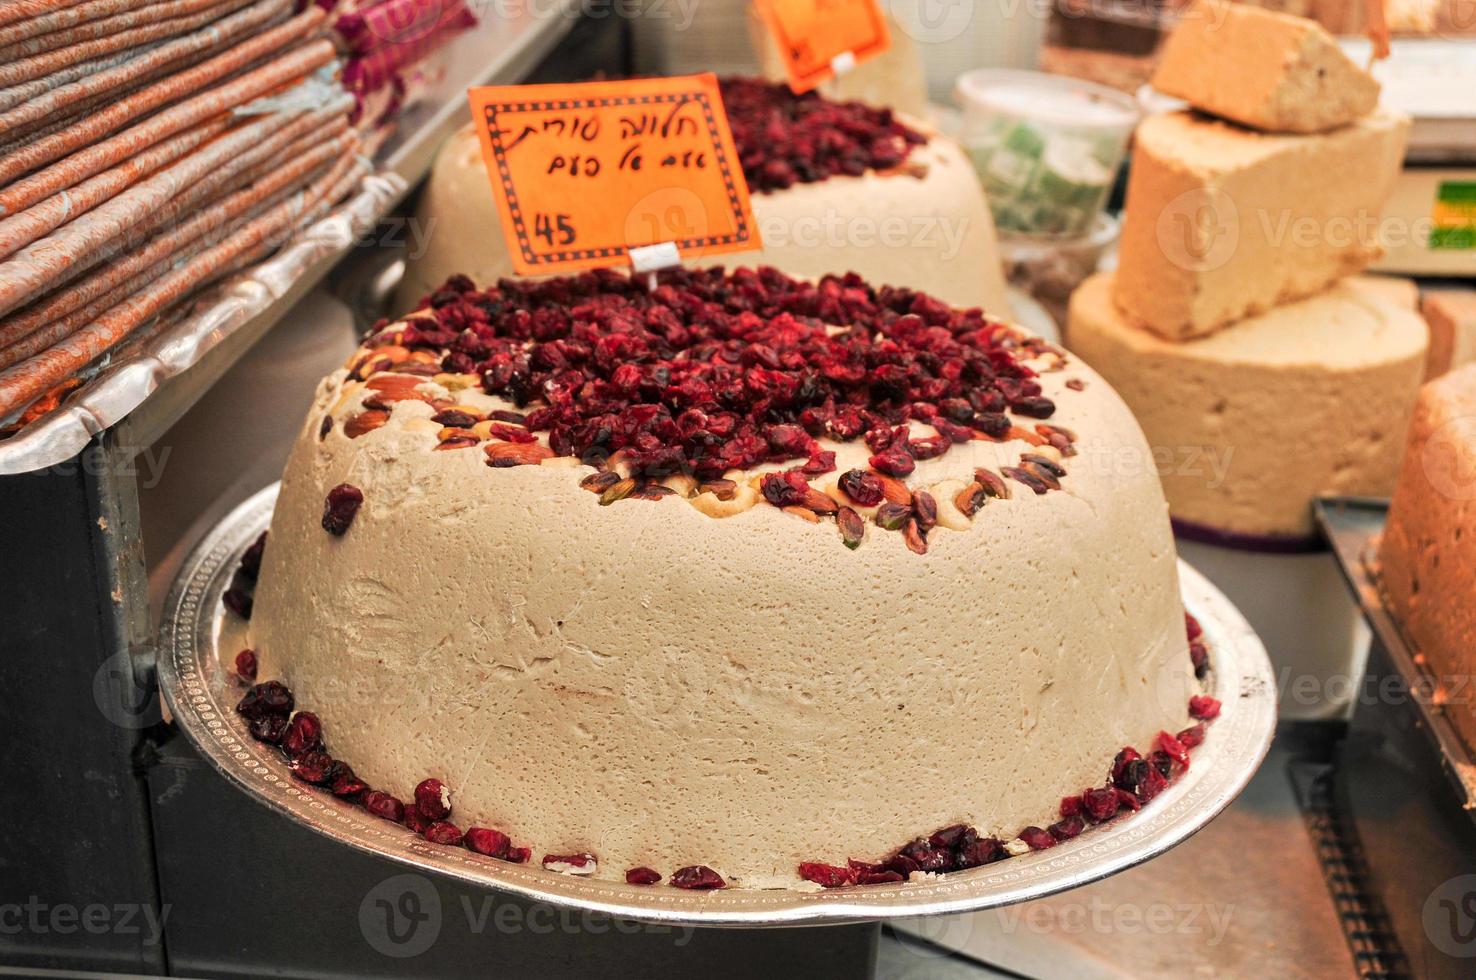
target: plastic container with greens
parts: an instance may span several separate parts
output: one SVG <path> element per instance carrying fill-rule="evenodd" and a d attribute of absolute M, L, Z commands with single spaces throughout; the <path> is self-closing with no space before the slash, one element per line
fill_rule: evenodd
<path fill-rule="evenodd" d="M 955 92 L 962 111 L 960 138 L 977 169 L 1000 231 L 1039 234 L 1079 235 L 1093 228 L 1123 157 L 1128 138 L 1140 115 L 1131 96 L 1090 82 L 1031 71 L 982 69 L 965 73 L 958 78 Z"/>

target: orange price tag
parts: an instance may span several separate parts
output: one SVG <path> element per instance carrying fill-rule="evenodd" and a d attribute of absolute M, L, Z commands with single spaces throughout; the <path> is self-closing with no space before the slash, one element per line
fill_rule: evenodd
<path fill-rule="evenodd" d="M 520 274 L 541 274 L 627 264 L 631 249 L 671 243 L 685 256 L 759 249 L 761 243 L 715 74 L 695 76 L 566 84 L 483 87 L 468 90 L 472 109 L 514 267 Z"/>
<path fill-rule="evenodd" d="M 757 10 L 765 22 L 783 58 L 790 87 L 797 94 L 806 92 L 836 76 L 838 63 L 855 64 L 886 51 L 891 45 L 890 33 L 878 0 L 755 0 Z"/>

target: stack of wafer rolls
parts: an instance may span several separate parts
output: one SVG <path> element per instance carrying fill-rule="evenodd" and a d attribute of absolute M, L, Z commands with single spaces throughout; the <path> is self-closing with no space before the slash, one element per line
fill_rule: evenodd
<path fill-rule="evenodd" d="M 376 122 L 415 102 L 428 85 L 436 83 L 444 72 L 436 53 L 459 33 L 476 25 L 477 18 L 464 0 L 319 0 L 319 5 L 330 11 L 331 33 L 344 59 L 343 83 L 357 100 L 355 119 Z"/>
<path fill-rule="evenodd" d="M 0 422 L 21 423 L 51 408 L 91 365 L 177 315 L 203 288 L 266 257 L 299 230 L 346 198 L 368 171 L 372 137 L 349 122 L 356 103 L 341 82 L 342 61 L 322 8 L 286 0 L 163 0 L 143 6 L 124 0 L 14 0 L 0 7 Z"/>

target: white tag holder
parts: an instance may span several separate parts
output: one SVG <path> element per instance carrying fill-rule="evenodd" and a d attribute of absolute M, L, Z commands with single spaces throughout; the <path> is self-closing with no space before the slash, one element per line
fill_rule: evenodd
<path fill-rule="evenodd" d="M 831 59 L 830 67 L 834 75 L 838 78 L 852 71 L 857 66 L 857 60 L 854 51 L 847 50 L 836 55 Z"/>
<path fill-rule="evenodd" d="M 681 266 L 681 257 L 676 243 L 670 241 L 632 248 L 628 252 L 633 274 L 645 274 L 648 289 L 655 290 L 657 282 L 657 273 L 663 269 Z"/>

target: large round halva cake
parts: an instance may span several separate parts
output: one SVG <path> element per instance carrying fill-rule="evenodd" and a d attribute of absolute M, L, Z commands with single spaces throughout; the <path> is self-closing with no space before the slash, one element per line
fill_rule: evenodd
<path fill-rule="evenodd" d="M 813 92 L 797 97 L 785 85 L 732 77 L 721 82 L 724 101 L 764 249 L 741 256 L 804 278 L 853 271 L 875 281 L 903 282 L 957 306 L 980 306 L 999 315 L 1008 312 L 1006 288 L 992 217 L 972 166 L 958 144 L 884 108 L 828 100 Z M 404 279 L 396 294 L 401 308 L 410 309 L 452 274 L 466 274 L 478 282 L 492 282 L 513 272 L 476 132 L 469 123 L 442 147 L 417 206 Z"/>
<path fill-rule="evenodd" d="M 1167 509 L 1143 434 L 1113 389 L 1079 361 L 1014 327 L 905 289 L 873 288 L 854 276 L 805 283 L 771 269 L 666 273 L 655 290 L 615 272 L 478 289 L 462 277 L 435 291 L 427 308 L 376 328 L 349 363 L 322 383 L 284 474 L 250 623 L 263 681 L 241 706 L 261 738 L 282 744 L 300 775 L 440 841 L 561 871 L 688 887 L 869 884 L 976 866 L 1060 841 L 1145 803 L 1182 772 L 1219 704 L 1197 693 L 1206 657 L 1181 604 Z M 284 729 L 283 683 L 299 712 Z"/>

